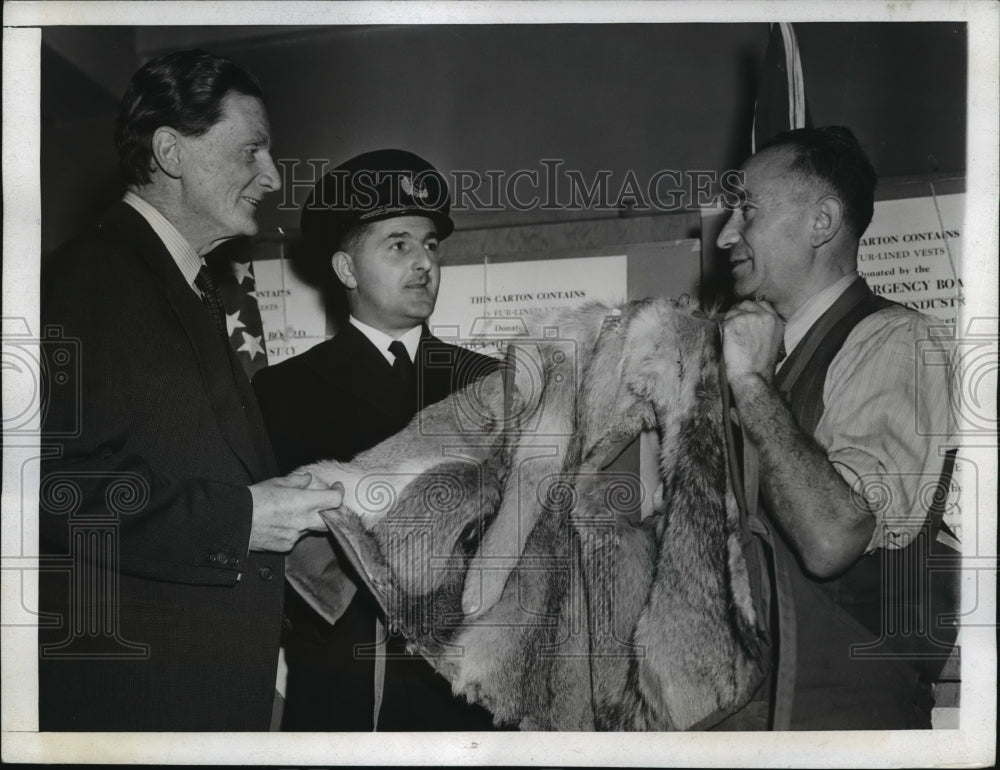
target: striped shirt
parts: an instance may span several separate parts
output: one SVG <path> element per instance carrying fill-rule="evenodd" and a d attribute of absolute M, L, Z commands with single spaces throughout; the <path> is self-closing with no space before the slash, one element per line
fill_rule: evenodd
<path fill-rule="evenodd" d="M 188 284 L 200 298 L 202 293 L 195 285 L 195 279 L 201 267 L 205 264 L 187 240 L 161 212 L 130 189 L 124 194 L 123 201 L 133 207 L 147 222 L 164 244 Z"/>
<path fill-rule="evenodd" d="M 876 518 L 876 526 L 867 550 L 900 548 L 909 544 L 923 525 L 941 473 L 946 449 L 953 448 L 956 426 L 952 395 L 952 367 L 941 363 L 954 360 L 950 342 L 931 331 L 943 322 L 896 305 L 869 315 L 854 328 L 829 366 L 823 392 L 824 412 L 814 436 L 840 475 L 864 497 Z M 791 350 L 857 276 L 852 273 L 813 297 L 790 317 L 785 330 L 786 349 Z"/>

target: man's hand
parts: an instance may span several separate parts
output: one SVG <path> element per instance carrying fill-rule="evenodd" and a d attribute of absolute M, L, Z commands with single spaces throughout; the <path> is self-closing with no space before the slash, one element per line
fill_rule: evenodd
<path fill-rule="evenodd" d="M 288 552 L 307 531 L 326 531 L 327 527 L 319 515 L 320 511 L 340 508 L 345 490 L 339 481 L 328 488 L 314 479 L 310 473 L 295 473 L 285 477 L 279 477 L 260 482 L 249 487 L 253 501 L 253 520 L 250 541 L 250 549 L 259 551 Z"/>
<path fill-rule="evenodd" d="M 784 335 L 784 323 L 768 301 L 744 301 L 726 312 L 722 328 L 723 354 L 726 366 L 726 374 L 731 384 L 747 375 L 757 375 L 769 384 L 772 380 L 779 350 Z"/>

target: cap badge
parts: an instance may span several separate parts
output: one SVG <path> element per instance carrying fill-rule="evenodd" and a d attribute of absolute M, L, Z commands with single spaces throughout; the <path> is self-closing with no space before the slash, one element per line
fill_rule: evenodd
<path fill-rule="evenodd" d="M 411 177 L 401 176 L 400 179 L 400 185 L 404 193 L 411 197 L 422 199 L 426 198 L 428 196 L 428 192 L 425 186 L 419 184 L 415 185 Z"/>

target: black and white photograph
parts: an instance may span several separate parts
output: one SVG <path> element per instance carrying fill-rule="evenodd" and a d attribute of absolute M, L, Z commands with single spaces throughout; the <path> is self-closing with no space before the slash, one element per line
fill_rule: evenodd
<path fill-rule="evenodd" d="M 4 763 L 344 765 L 987 767 L 996 764 L 997 419 L 1000 156 L 1000 7 L 991 2 L 249 2 L 5 2 L 3 49 L 3 245 L 2 756 Z"/>

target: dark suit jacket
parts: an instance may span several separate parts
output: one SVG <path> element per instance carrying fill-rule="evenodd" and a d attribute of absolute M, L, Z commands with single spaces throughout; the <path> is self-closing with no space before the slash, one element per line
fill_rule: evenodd
<path fill-rule="evenodd" d="M 348 323 L 338 335 L 298 356 L 257 372 L 253 382 L 281 470 L 286 471 L 319 459 L 347 460 L 400 431 L 417 410 L 435 402 L 497 368 L 498 361 L 437 340 L 425 328 L 416 359 L 417 398 L 408 404 L 401 396 L 389 362 L 361 332 Z M 355 655 L 355 644 L 374 642 L 374 623 L 379 607 L 362 588 L 335 627 L 331 627 L 290 589 L 287 608 L 292 630 L 286 634 L 286 656 L 289 666 L 285 730 L 371 730 L 373 665 Z M 386 676 L 386 692 L 379 723 L 380 729 L 413 730 L 488 729 L 492 722 L 485 710 L 455 701 L 445 680 L 421 660 L 412 655 L 408 661 L 389 661 Z M 401 644 L 390 644 L 390 652 L 402 652 Z"/>
<path fill-rule="evenodd" d="M 43 462 L 40 496 L 41 546 L 48 562 L 40 577 L 41 611 L 54 614 L 40 621 L 40 727 L 44 730 L 267 730 L 272 710 L 283 596 L 283 556 L 248 552 L 253 507 L 248 485 L 277 473 L 250 384 L 236 379 L 223 341 L 207 311 L 147 222 L 126 203 L 117 203 L 96 227 L 55 255 L 43 267 L 41 301 L 43 327 L 56 326 L 77 351 L 70 385 L 51 377 L 44 431 L 57 456 Z"/>

